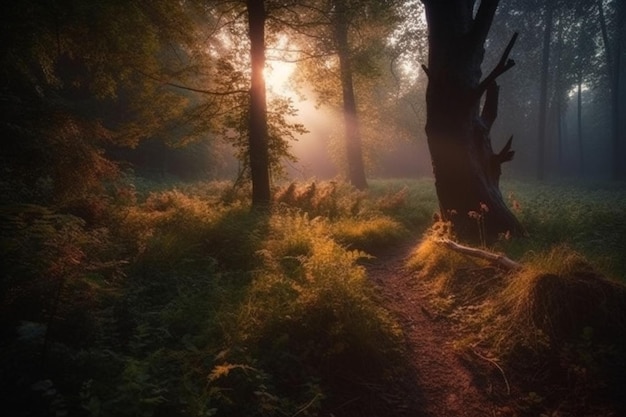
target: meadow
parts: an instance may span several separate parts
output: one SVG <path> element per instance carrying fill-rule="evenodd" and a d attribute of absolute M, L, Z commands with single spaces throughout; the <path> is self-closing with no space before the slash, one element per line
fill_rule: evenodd
<path fill-rule="evenodd" d="M 316 416 L 332 412 L 350 415 L 350 398 L 368 393 L 367 384 L 385 384 L 391 387 L 404 380 L 406 353 L 403 331 L 369 280 L 363 263 L 401 244 L 418 244 L 432 226 L 437 203 L 432 180 L 373 180 L 368 192 L 360 192 L 343 183 L 333 181 L 284 184 L 276 189 L 274 208 L 268 212 L 251 212 L 246 200 L 247 190 L 234 190 L 229 182 L 156 184 L 132 178 L 111 188 L 109 195 L 66 211 L 35 205 L 8 205 L 0 208 L 1 243 L 5 276 L 0 288 L 2 307 L 0 367 L 5 406 L 39 415 L 141 416 Z M 547 270 L 564 261 L 553 252 L 572 253 L 603 275 L 626 282 L 626 188 L 609 184 L 536 184 L 528 182 L 508 182 L 502 188 L 529 235 L 520 240 L 502 240 L 488 250 L 503 252 L 515 259 Z M 412 262 L 417 271 L 429 271 L 424 262 L 431 256 L 455 269 L 454 256 L 435 250 Z M 460 310 L 442 302 L 441 311 L 451 315 Z M 433 276 L 442 270 L 430 269 Z"/>

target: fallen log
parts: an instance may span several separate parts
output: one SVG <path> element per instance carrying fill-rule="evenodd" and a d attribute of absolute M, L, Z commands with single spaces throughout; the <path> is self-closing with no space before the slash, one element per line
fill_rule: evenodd
<path fill-rule="evenodd" d="M 504 255 L 491 252 L 485 250 L 467 246 L 457 243 L 449 239 L 437 239 L 436 242 L 445 246 L 449 249 L 466 255 L 487 260 L 507 270 L 512 270 L 516 271 L 522 269 L 522 265 Z"/>

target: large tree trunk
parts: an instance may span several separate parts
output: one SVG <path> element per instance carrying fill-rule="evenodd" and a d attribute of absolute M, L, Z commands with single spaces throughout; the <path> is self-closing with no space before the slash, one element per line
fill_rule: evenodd
<path fill-rule="evenodd" d="M 266 90 L 263 72 L 265 65 L 265 21 L 266 17 L 264 1 L 258 0 L 247 0 L 247 8 L 249 27 L 251 62 L 250 110 L 249 117 L 249 152 L 250 170 L 252 185 L 252 205 L 256 208 L 269 205 L 271 199 L 269 169 Z"/>
<path fill-rule="evenodd" d="M 358 119 L 357 114 L 356 102 L 353 84 L 353 77 L 348 35 L 348 25 L 344 10 L 346 6 L 341 0 L 335 3 L 335 15 L 334 28 L 337 45 L 343 98 L 343 109 L 345 128 L 346 152 L 348 171 L 348 178 L 351 184 L 360 190 L 366 189 L 367 185 L 362 150 L 362 144 Z"/>
<path fill-rule="evenodd" d="M 501 164 L 512 159 L 511 139 L 500 153 L 494 153 L 491 146 L 490 129 L 497 116 L 499 88 L 495 82 L 496 78 L 515 64 L 507 58 L 517 35 L 512 38 L 496 68 L 481 82 L 481 65 L 484 54 L 484 44 L 499 0 L 483 0 L 474 18 L 473 13 L 473 1 L 463 0 L 424 0 L 429 31 L 429 66 L 424 68 L 429 78 L 427 93 L 427 117 L 426 130 L 436 183 L 436 189 L 443 219 L 450 221 L 457 236 L 463 240 L 492 242 L 502 234 L 518 235 L 524 233 L 522 227 L 506 205 L 499 189 Z M 481 113 L 480 105 L 481 97 L 486 94 L 485 101 Z"/>

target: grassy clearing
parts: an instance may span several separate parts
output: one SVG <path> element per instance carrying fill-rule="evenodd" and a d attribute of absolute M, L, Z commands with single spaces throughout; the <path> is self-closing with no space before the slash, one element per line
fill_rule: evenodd
<path fill-rule="evenodd" d="M 581 253 L 605 274 L 620 279 L 626 280 L 626 224 L 626 188 L 617 184 L 539 184 L 519 182 L 508 182 L 503 185 L 503 193 L 509 201 L 529 234 L 529 239 L 512 242 L 503 242 L 500 249 L 519 259 L 531 251 L 539 253 L 560 245 L 565 245 Z"/>

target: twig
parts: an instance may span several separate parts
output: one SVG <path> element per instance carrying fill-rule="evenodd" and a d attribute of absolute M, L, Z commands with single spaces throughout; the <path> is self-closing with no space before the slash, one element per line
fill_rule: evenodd
<path fill-rule="evenodd" d="M 321 396 L 320 394 L 316 394 L 311 401 L 310 401 L 302 407 L 294 414 L 293 413 L 292 417 L 295 417 L 301 413 L 305 411 Z"/>
<path fill-rule="evenodd" d="M 507 378 L 503 370 L 499 364 L 493 360 L 486 357 L 480 354 L 473 349 L 471 351 L 478 357 L 493 364 L 500 372 L 501 373 L 507 388 L 507 395 L 511 394 L 510 386 Z"/>

